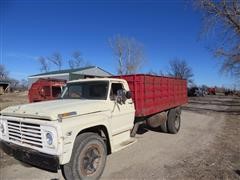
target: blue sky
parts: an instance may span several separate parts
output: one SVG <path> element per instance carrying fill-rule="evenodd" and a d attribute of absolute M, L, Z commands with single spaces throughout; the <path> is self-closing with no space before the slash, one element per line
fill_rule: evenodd
<path fill-rule="evenodd" d="M 199 35 L 202 26 L 201 21 L 201 15 L 190 6 L 182 1 L 168 1 L 164 0 L 154 1 L 66 1 L 42 1 L 34 0 L 10 1 L 2 0 L 0 6 L 0 16 L 1 34 L 0 38 L 1 52 L 1 62 L 9 71 L 11 76 L 18 79 L 26 78 L 29 75 L 40 73 L 39 63 L 36 59 L 40 56 L 49 56 L 55 52 L 60 52 L 66 61 L 63 68 L 68 68 L 67 61 L 74 50 L 78 50 L 82 53 L 83 57 L 93 65 L 96 65 L 112 73 L 116 73 L 116 61 L 110 48 L 108 43 L 108 39 L 113 36 L 119 34 L 123 36 L 133 37 L 144 45 L 145 51 L 146 61 L 140 72 L 156 71 L 160 70 L 164 72 L 168 71 L 169 60 L 178 57 L 186 60 L 193 70 L 195 83 L 199 85 L 204 84 L 211 86 L 232 86 L 235 80 L 224 74 L 219 73 L 220 61 L 214 58 L 207 48 L 209 41 L 208 39 L 199 40 Z"/>

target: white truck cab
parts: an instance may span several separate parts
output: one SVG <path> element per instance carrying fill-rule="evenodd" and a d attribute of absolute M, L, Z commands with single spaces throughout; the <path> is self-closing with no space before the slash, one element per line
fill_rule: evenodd
<path fill-rule="evenodd" d="M 135 141 L 130 136 L 131 129 L 133 128 L 135 111 L 133 103 L 127 82 L 121 79 L 107 78 L 95 78 L 91 79 L 77 80 L 68 82 L 60 98 L 56 100 L 20 105 L 9 107 L 1 111 L 0 124 L 0 137 L 3 150 L 8 153 L 21 160 L 40 167 L 46 169 L 54 171 L 61 167 L 63 173 L 67 179 L 83 179 L 87 177 L 97 179 L 100 177 L 104 169 L 107 154 L 120 150 Z"/>

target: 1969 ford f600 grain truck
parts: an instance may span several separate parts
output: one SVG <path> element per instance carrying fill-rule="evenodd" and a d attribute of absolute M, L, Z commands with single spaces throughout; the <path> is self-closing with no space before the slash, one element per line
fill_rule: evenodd
<path fill-rule="evenodd" d="M 134 137 L 139 125 L 144 122 L 151 127 L 159 127 L 163 131 L 175 134 L 180 130 L 180 105 L 187 103 L 187 85 L 186 80 L 164 77 L 140 74 L 135 75 L 128 75 L 109 78 L 100 78 L 77 80 L 68 82 L 59 99 L 9 107 L 1 111 L 0 126 L 0 132 L 1 146 L 4 151 L 9 154 L 20 160 L 44 169 L 55 171 L 61 168 L 64 175 L 67 179 L 86 179 L 84 178 L 98 179 L 101 175 L 104 169 L 107 155 L 122 149 L 126 147 L 134 142 Z"/>

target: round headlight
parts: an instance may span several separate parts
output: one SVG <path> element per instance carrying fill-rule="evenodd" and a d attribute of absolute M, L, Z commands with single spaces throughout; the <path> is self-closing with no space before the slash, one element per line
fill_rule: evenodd
<path fill-rule="evenodd" d="M 3 124 L 0 124 L 0 132 L 3 134 L 5 130 Z"/>
<path fill-rule="evenodd" d="M 46 132 L 46 140 L 48 145 L 52 145 L 53 141 L 53 137 L 52 133 L 48 132 L 47 134 Z"/>

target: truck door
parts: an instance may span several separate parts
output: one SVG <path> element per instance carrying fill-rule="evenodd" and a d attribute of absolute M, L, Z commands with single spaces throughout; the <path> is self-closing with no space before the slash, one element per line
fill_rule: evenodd
<path fill-rule="evenodd" d="M 126 99 L 125 102 L 117 102 L 116 99 L 118 90 L 124 89 L 124 87 L 122 83 L 117 83 L 113 82 L 112 84 L 111 82 L 110 97 L 110 101 L 112 109 L 111 114 L 111 118 L 112 118 L 111 122 L 112 130 L 112 135 L 116 135 L 118 134 L 129 130 L 132 129 L 134 122 L 134 118 L 135 112 L 134 105 L 132 99 Z"/>

